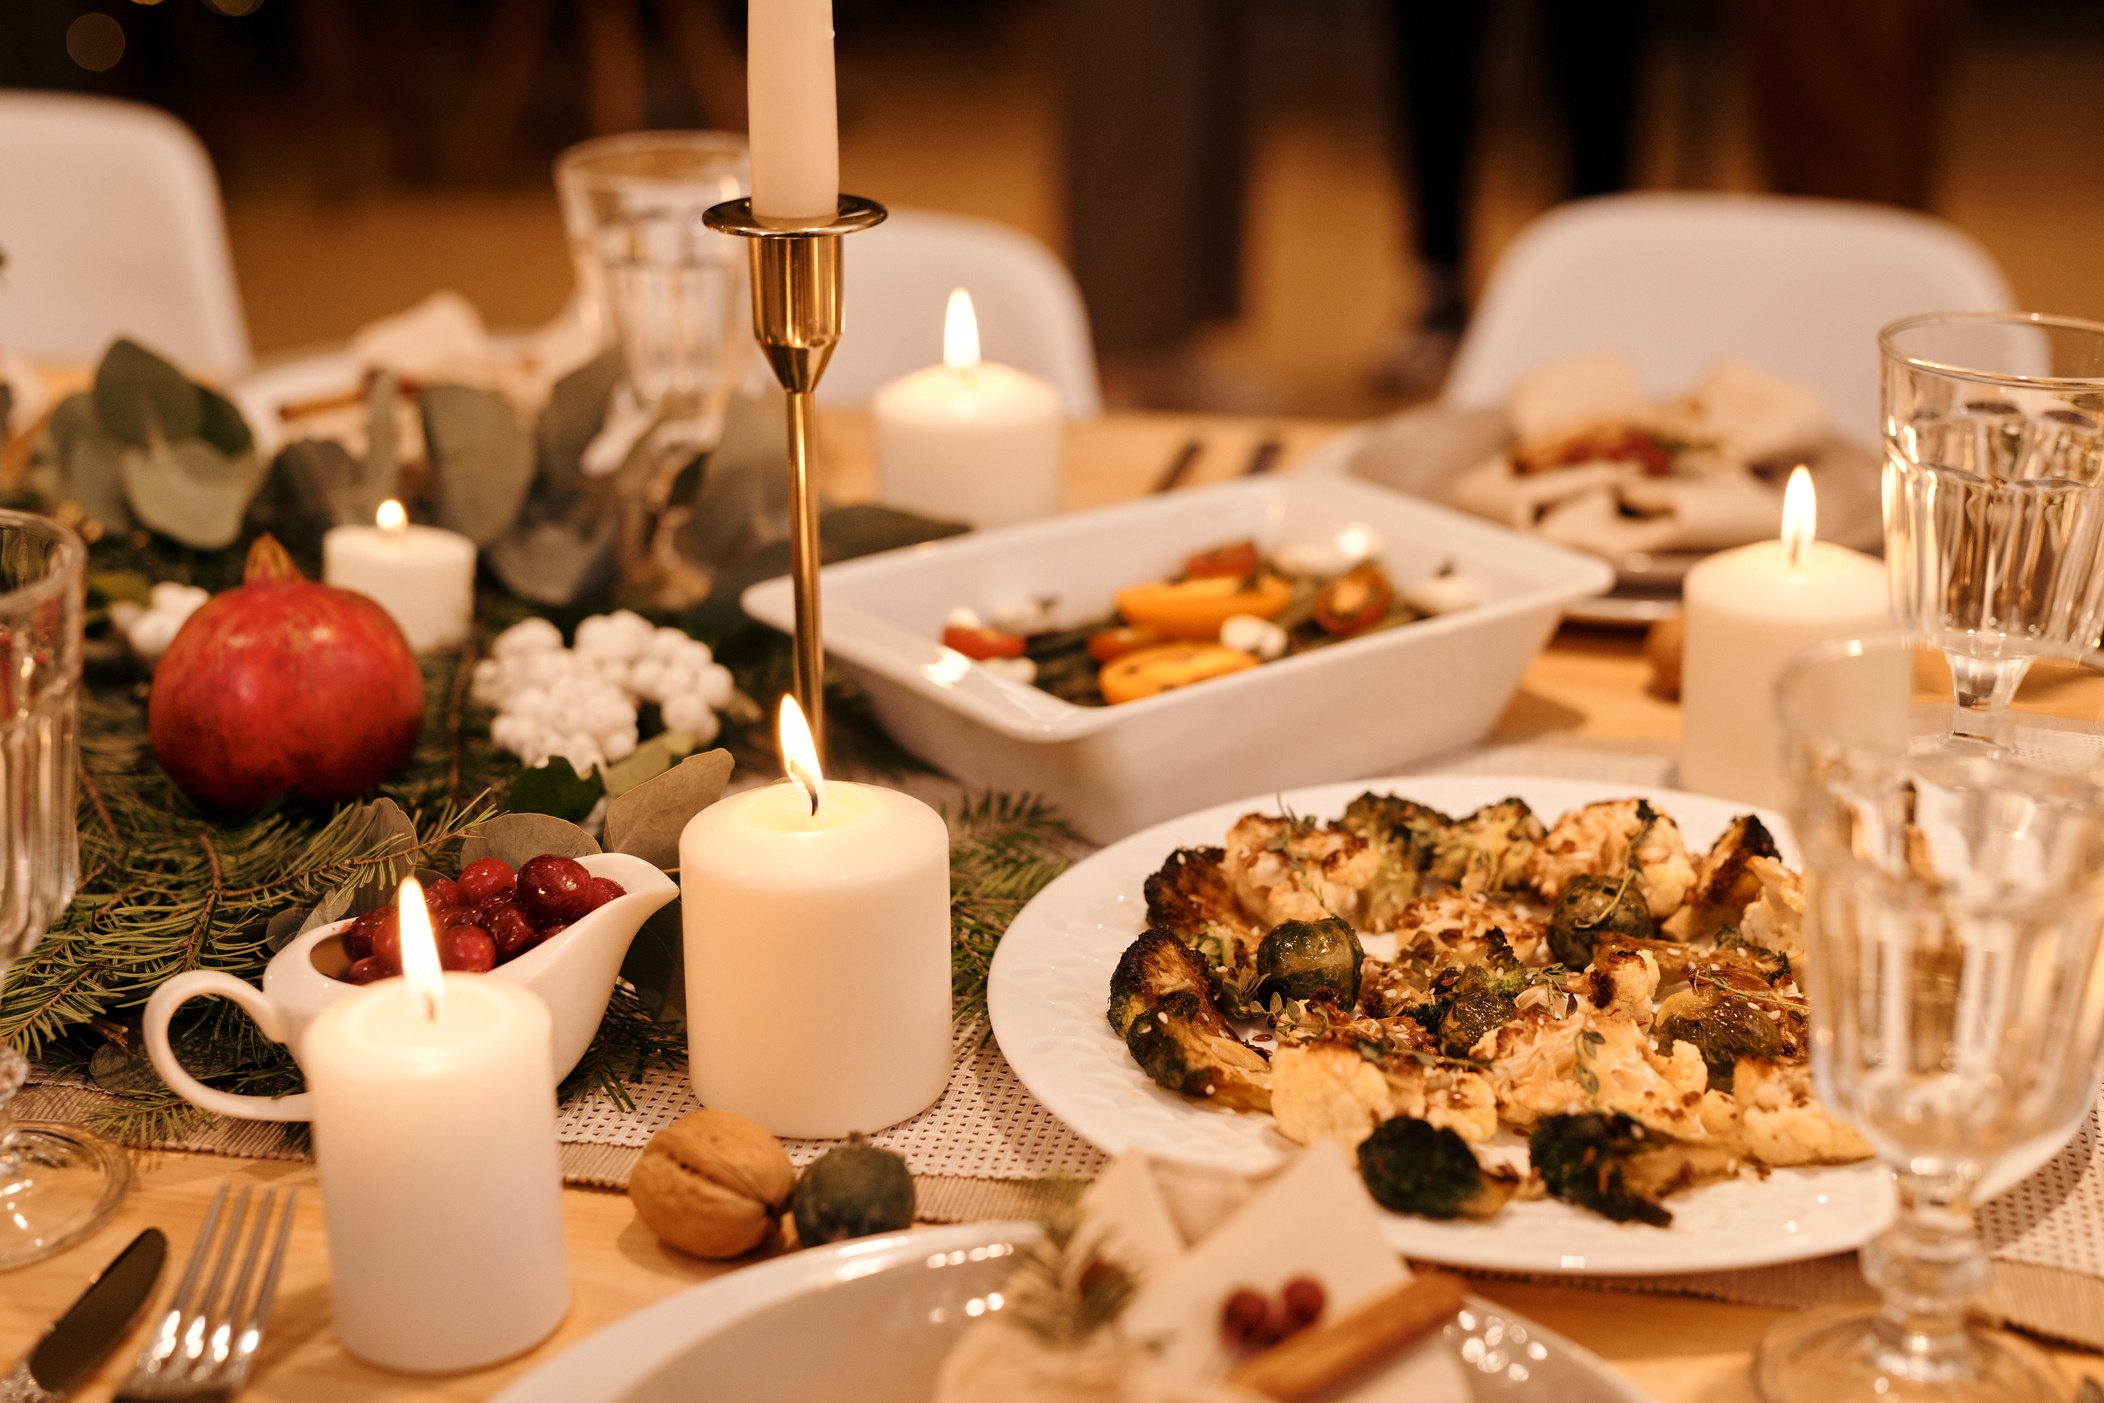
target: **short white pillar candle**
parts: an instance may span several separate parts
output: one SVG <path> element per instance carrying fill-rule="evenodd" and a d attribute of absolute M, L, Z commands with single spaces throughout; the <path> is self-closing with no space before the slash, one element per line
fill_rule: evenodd
<path fill-rule="evenodd" d="M 1773 691 L 1783 666 L 1799 653 L 1822 642 L 1889 628 L 1890 611 L 1886 567 L 1875 558 L 1815 539 L 1816 507 L 1810 475 L 1801 468 L 1794 471 L 1786 495 L 1782 538 L 1718 553 L 1693 566 L 1684 579 L 1683 726 L 1680 783 L 1688 789 L 1755 805 L 1775 806 L 1785 797 L 1776 762 Z"/>
<path fill-rule="evenodd" d="M 400 503 L 391 499 L 381 504 L 375 525 L 345 525 L 330 529 L 323 536 L 323 579 L 328 584 L 370 596 L 396 620 L 414 651 L 421 653 L 457 647 L 467 639 L 472 623 L 477 549 L 469 537 L 441 528 L 410 524 Z"/>
<path fill-rule="evenodd" d="M 790 762 L 795 779 L 723 798 L 690 820 L 680 842 L 690 1076 L 703 1105 L 748 1116 L 779 1136 L 826 1138 L 879 1130 L 932 1105 L 948 1080 L 951 1040 L 948 828 L 939 813 L 909 795 L 874 786 L 821 780 L 813 759 Z"/>
<path fill-rule="evenodd" d="M 945 322 L 943 365 L 917 371 L 881 387 L 871 402 L 879 499 L 889 505 L 981 528 L 1049 516 L 1061 509 L 1064 418 L 1058 392 L 1049 383 L 1009 366 L 981 361 L 976 317 L 968 294 L 961 288 L 952 292 Z"/>

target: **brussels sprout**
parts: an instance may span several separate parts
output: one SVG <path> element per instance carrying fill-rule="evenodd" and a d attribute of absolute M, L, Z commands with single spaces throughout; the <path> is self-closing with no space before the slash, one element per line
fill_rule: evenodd
<path fill-rule="evenodd" d="M 1538 1122 L 1529 1140 L 1530 1163 L 1549 1194 L 1619 1222 L 1635 1221 L 1661 1227 L 1669 1225 L 1673 1215 L 1658 1201 L 1673 1192 L 1737 1173 L 1737 1158 L 1719 1147 L 1685 1142 L 1652 1129 L 1624 1114 L 1551 1115 Z"/>
<path fill-rule="evenodd" d="M 1552 911 L 1548 932 L 1548 945 L 1553 958 L 1571 969 L 1582 969 L 1591 963 L 1594 944 L 1599 938 L 1617 936 L 1649 940 L 1656 932 L 1640 876 L 1633 870 L 1618 878 L 1584 875 L 1570 879 Z"/>
<path fill-rule="evenodd" d="M 1708 1069 L 1710 1089 L 1731 1091 L 1737 1062 L 1741 1057 L 1774 1058 L 1783 1055 L 1786 1041 L 1778 1021 L 1754 1001 L 1719 988 L 1704 986 L 1681 991 L 1660 1002 L 1652 1026 L 1659 1053 L 1670 1056 L 1674 1041 L 1689 1042 L 1699 1050 Z"/>
<path fill-rule="evenodd" d="M 1129 1053 L 1156 1083 L 1168 1089 L 1236 1109 L 1269 1110 L 1269 1066 L 1261 1054 L 1232 1035 L 1200 992 L 1179 992 L 1153 1004 L 1132 1021 L 1125 1036 Z"/>
<path fill-rule="evenodd" d="M 1491 1217 L 1501 1210 L 1518 1188 L 1518 1178 L 1510 1169 L 1483 1167 L 1460 1134 L 1405 1114 L 1383 1122 L 1357 1149 L 1360 1172 L 1373 1198 L 1387 1209 L 1442 1219 Z"/>
<path fill-rule="evenodd" d="M 1509 897 L 1523 888 L 1528 863 L 1546 830 L 1528 806 L 1519 798 L 1507 798 L 1451 823 L 1438 840 L 1435 856 L 1427 870 L 1431 877 L 1457 885 L 1462 891 L 1494 898 Z"/>
<path fill-rule="evenodd" d="M 1267 932 L 1257 951 L 1258 1001 L 1266 1003 L 1275 996 L 1289 1000 L 1308 1000 L 1327 996 L 1347 1010 L 1357 1002 L 1364 952 L 1356 933 L 1347 921 L 1333 917 L 1319 921 L 1287 921 Z"/>

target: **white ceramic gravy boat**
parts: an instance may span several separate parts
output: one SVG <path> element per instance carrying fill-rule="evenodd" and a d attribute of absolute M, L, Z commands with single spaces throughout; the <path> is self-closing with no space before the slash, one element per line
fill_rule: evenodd
<path fill-rule="evenodd" d="M 266 1097 L 221 1092 L 201 1084 L 180 1065 L 169 1040 L 170 1021 L 180 1005 L 197 996 L 220 994 L 243 1006 L 266 1036 L 288 1047 L 297 1061 L 305 1028 L 326 1005 L 357 994 L 360 988 L 336 977 L 350 964 L 338 938 L 350 921 L 321 926 L 292 940 L 265 967 L 261 989 L 220 971 L 188 971 L 171 977 L 149 998 L 143 1019 L 149 1058 L 166 1084 L 198 1107 L 227 1117 L 272 1121 L 308 1121 L 308 1093 Z M 596 1032 L 613 991 L 624 956 L 643 923 L 678 894 L 677 884 L 653 864 L 628 854 L 608 853 L 578 859 L 590 873 L 617 881 L 627 890 L 553 937 L 484 975 L 523 985 L 540 996 L 551 1012 L 553 1062 L 558 1083 L 576 1065 Z"/>

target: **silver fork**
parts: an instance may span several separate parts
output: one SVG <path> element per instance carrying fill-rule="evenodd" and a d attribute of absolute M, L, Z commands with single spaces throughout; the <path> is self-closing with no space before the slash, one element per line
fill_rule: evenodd
<path fill-rule="evenodd" d="M 264 1192 L 230 1289 L 223 1289 L 249 1217 L 253 1188 L 244 1184 L 227 1215 L 228 1185 L 217 1191 L 166 1311 L 113 1403 L 149 1403 L 149 1399 L 204 1403 L 232 1398 L 247 1383 L 277 1288 L 297 1199 L 296 1191 L 286 1191 L 274 1231 L 270 1220 L 279 1195 L 275 1188 Z M 223 1216 L 229 1219 L 215 1251 L 213 1244 Z M 268 1240 L 270 1246 L 258 1280 L 257 1269 Z"/>

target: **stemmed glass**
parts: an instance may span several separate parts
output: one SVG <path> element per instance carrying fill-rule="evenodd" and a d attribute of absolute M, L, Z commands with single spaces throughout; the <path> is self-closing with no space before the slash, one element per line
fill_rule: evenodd
<path fill-rule="evenodd" d="M 1998 719 L 2033 656 L 2096 645 L 2104 617 L 2104 324 L 2035 314 L 1948 313 L 1902 319 L 1881 331 L 1886 549 L 1896 623 L 1929 634 L 1947 653 L 1956 672 L 1960 727 L 1980 740 L 1995 740 Z"/>
<path fill-rule="evenodd" d="M 1882 1303 L 1818 1310 L 1783 1322 L 1763 1341 L 1754 1372 L 1770 1402 L 2064 1399 L 2065 1384 L 2048 1358 L 2016 1339 L 1968 1323 L 1969 1301 L 1988 1284 L 1989 1266 L 1974 1229 L 1974 1201 L 1995 1166 L 2052 1152 L 2073 1133 L 2095 1098 L 2104 1033 L 2104 653 L 2035 660 L 2005 695 L 1998 745 L 1986 748 L 1953 730 L 1964 681 L 1937 641 L 1921 635 L 1887 635 L 1826 646 L 1794 662 L 1779 682 L 1777 718 L 1793 823 L 1802 848 L 1806 892 L 1805 941 L 1814 1079 L 1825 1106 L 1854 1124 L 1898 1178 L 1897 1222 L 1861 1256 Z"/>
<path fill-rule="evenodd" d="M 73 897 L 78 865 L 75 825 L 78 702 L 86 547 L 76 534 L 48 518 L 0 510 L 0 865 L 0 986 L 13 962 L 29 952 Z M 22 1265 L 60 1250 L 99 1226 L 113 1212 L 129 1181 L 129 1162 L 121 1150 L 73 1126 L 14 1120 L 5 1109 L 27 1077 L 28 1065 L 18 1050 L 0 1045 L 0 1268 Z"/>

